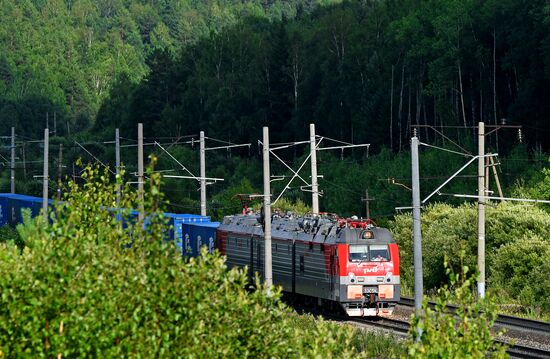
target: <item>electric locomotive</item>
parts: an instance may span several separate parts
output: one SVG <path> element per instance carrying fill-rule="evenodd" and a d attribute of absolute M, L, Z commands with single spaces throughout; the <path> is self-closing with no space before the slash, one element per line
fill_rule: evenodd
<path fill-rule="evenodd" d="M 282 287 L 285 292 L 314 298 L 323 304 L 339 304 L 349 316 L 383 316 L 391 314 L 396 303 L 400 298 L 399 250 L 396 243 L 388 229 L 377 227 L 369 220 L 340 219 L 336 217 L 323 216 L 291 218 L 279 218 L 275 215 L 272 224 L 272 265 L 273 283 Z M 257 271 L 261 276 L 264 272 L 264 248 L 263 227 L 257 217 L 253 215 L 226 216 L 217 231 L 217 246 L 221 253 L 226 255 L 228 266 L 248 267 L 249 274 L 251 281 Z"/>

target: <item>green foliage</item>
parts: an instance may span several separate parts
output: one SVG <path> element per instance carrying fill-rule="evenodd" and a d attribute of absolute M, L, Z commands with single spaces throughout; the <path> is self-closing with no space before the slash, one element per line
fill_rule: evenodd
<path fill-rule="evenodd" d="M 446 281 L 443 265 L 445 254 L 449 257 L 448 262 L 453 269 L 458 270 L 461 264 L 458 257 L 459 250 L 464 249 L 466 254 L 464 264 L 471 268 L 475 268 L 477 264 L 477 206 L 472 204 L 466 204 L 456 207 L 445 204 L 435 204 L 424 207 L 422 214 L 423 254 L 425 280 L 425 286 L 430 289 L 436 288 Z M 486 242 L 488 283 L 491 284 L 491 275 L 497 271 L 493 267 L 496 252 L 502 245 L 511 244 L 519 239 L 536 237 L 550 238 L 550 215 L 544 211 L 533 206 L 529 206 L 505 203 L 500 203 L 495 205 L 486 207 Z M 413 280 L 412 253 L 412 220 L 409 214 L 397 215 L 390 223 L 390 227 L 400 247 L 402 279 L 412 287 Z"/>
<path fill-rule="evenodd" d="M 377 153 L 382 146 L 397 150 L 406 149 L 412 124 L 473 125 L 480 120 L 507 118 L 525 125 L 524 136 L 531 146 L 538 141 L 548 143 L 535 129 L 541 127 L 534 118 L 543 118 L 549 111 L 542 104 L 547 96 L 544 73 L 550 60 L 545 44 L 549 41 L 544 1 L 536 0 L 523 7 L 519 1 L 509 0 L 482 6 L 473 1 L 446 0 L 396 3 L 389 1 L 366 2 L 362 1 L 308 1 L 270 2 L 261 8 L 257 2 L 197 6 L 200 19 L 203 9 L 210 7 L 210 31 L 205 31 L 202 22 L 191 22 L 194 41 L 184 41 L 185 47 L 161 67 L 150 66 L 150 72 L 129 101 L 135 105 L 123 121 L 133 123 L 138 119 L 146 124 L 146 128 L 167 135 L 175 135 L 183 128 L 191 132 L 203 130 L 216 137 L 228 137 L 239 142 L 252 142 L 257 139 L 262 125 L 269 125 L 275 140 L 287 141 L 302 138 L 309 122 L 316 122 L 319 132 L 346 142 L 370 142 Z M 488 145 L 509 151 L 515 142 L 513 132 L 509 131 L 496 139 L 488 136 Z M 470 134 L 466 129 L 458 134 L 460 147 L 471 144 Z M 419 134 L 426 139 L 442 138 L 423 128 Z M 521 41 L 520 32 L 530 41 Z M 494 52 L 496 73 L 492 70 Z"/>
<path fill-rule="evenodd" d="M 212 200 L 213 208 L 213 213 L 216 218 L 223 218 L 223 216 L 242 212 L 242 204 L 236 195 L 241 194 L 255 194 L 260 192 L 258 190 L 254 189 L 250 181 L 246 178 L 242 178 L 239 183 L 230 187 L 214 196 Z"/>
<path fill-rule="evenodd" d="M 508 357 L 505 346 L 495 343 L 491 328 L 497 317 L 496 306 L 490 294 L 484 299 L 478 298 L 476 294 L 476 277 L 468 275 L 468 266 L 463 266 L 462 272 L 454 274 L 445 261 L 446 271 L 450 278 L 450 284 L 438 289 L 435 308 L 429 308 L 427 300 L 423 302 L 421 315 L 413 315 L 410 332 L 414 341 L 409 345 L 407 358 L 481 358 L 504 358 Z M 449 302 L 456 305 L 457 309 L 454 315 L 449 313 L 446 306 Z"/>
<path fill-rule="evenodd" d="M 41 228 L 39 219 L 33 219 L 30 209 L 22 209 L 21 214 L 23 221 L 22 223 L 16 225 L 16 232 L 19 236 L 24 246 L 26 240 L 36 237 L 40 235 Z"/>
<path fill-rule="evenodd" d="M 24 241 L 22 240 L 22 236 L 16 231 L 8 225 L 3 225 L 5 226 L 0 227 L 0 243 L 11 243 L 15 245 L 21 249 L 24 247 Z"/>
<path fill-rule="evenodd" d="M 545 167 L 536 175 L 531 177 L 527 184 L 525 181 L 518 181 L 514 189 L 514 195 L 523 198 L 528 198 L 546 200 L 550 199 L 550 157 L 545 161 Z M 545 210 L 550 211 L 550 204 L 541 204 L 541 207 L 547 209 Z"/>
<path fill-rule="evenodd" d="M 502 246 L 496 251 L 493 272 L 493 282 L 496 287 L 501 289 L 501 293 L 506 297 L 511 297 L 516 298 L 519 303 L 526 306 L 538 316 L 545 315 L 547 316 L 550 312 L 550 299 L 548 295 L 550 292 L 550 279 L 548 275 L 550 272 L 550 241 L 548 236 L 536 235 L 525 235 L 512 242 Z"/>
<path fill-rule="evenodd" d="M 275 204 L 271 205 L 274 210 L 279 210 L 283 212 L 290 211 L 297 215 L 304 215 L 311 212 L 311 207 L 307 206 L 304 202 L 298 199 L 295 203 L 285 198 L 281 198 Z"/>
<path fill-rule="evenodd" d="M 170 0 L 160 2 L 75 0 L 71 1 L 1 1 L 0 6 L 0 17 L 4 20 L 0 26 L 0 113 L 3 121 L 18 125 L 18 130 L 26 130 L 27 135 L 39 135 L 48 111 L 51 119 L 55 111 L 60 125 L 58 135 L 78 132 L 92 125 L 102 102 L 112 93 L 112 85 L 123 79 L 135 84 L 142 80 L 150 69 L 146 59 L 155 52 L 162 51 L 175 54 L 202 38 L 221 31 L 247 16 L 276 20 L 294 17 L 300 1 L 273 1 L 268 4 L 254 0 L 239 2 L 230 2 L 219 0 L 205 2 Z"/>
<path fill-rule="evenodd" d="M 384 333 L 366 330 L 364 329 L 356 329 L 353 337 L 352 344 L 358 352 L 363 353 L 369 358 L 397 358 L 406 354 L 406 345 L 395 336 Z"/>
<path fill-rule="evenodd" d="M 101 171 L 96 167 L 87 167 L 83 174 L 84 184 L 69 183 L 64 202 L 56 205 L 51 224 L 45 224 L 40 216 L 18 228 L 28 245 L 21 254 L 13 245 L 0 244 L 0 356 L 63 357 L 86 356 L 115 357 L 125 356 L 136 357 L 164 356 L 185 357 L 311 357 L 364 356 L 351 345 L 353 331 L 350 327 L 327 323 L 313 318 L 299 318 L 281 303 L 278 288 L 269 292 L 258 282 L 255 291 L 246 291 L 247 279 L 246 270 L 228 270 L 222 257 L 201 252 L 201 256 L 184 263 L 173 244 L 164 240 L 164 226 L 161 213 L 160 176 L 149 167 L 144 209 L 149 221 L 147 228 L 116 210 L 116 188 L 122 182 L 110 183 L 107 170 Z M 121 205 L 128 208 L 136 205 L 136 193 L 125 187 L 122 192 Z M 115 212 L 126 218 L 125 225 L 115 219 Z"/>

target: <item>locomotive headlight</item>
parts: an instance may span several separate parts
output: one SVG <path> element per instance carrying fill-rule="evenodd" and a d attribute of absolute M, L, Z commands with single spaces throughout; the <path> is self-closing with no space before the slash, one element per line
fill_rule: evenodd
<path fill-rule="evenodd" d="M 393 276 L 392 272 L 388 272 L 386 275 L 386 278 L 385 279 L 387 283 L 390 283 L 392 281 L 393 277 Z"/>
<path fill-rule="evenodd" d="M 350 272 L 348 275 L 351 283 L 355 283 L 356 280 L 355 275 L 354 273 Z"/>
<path fill-rule="evenodd" d="M 372 231 L 363 231 L 361 235 L 362 238 L 365 239 L 371 239 L 375 236 L 374 235 Z"/>

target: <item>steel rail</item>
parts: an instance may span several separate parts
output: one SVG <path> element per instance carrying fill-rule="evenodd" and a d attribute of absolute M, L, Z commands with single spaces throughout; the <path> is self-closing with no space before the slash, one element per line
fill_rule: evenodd
<path fill-rule="evenodd" d="M 509 327 L 509 328 L 525 330 L 535 331 L 546 335 L 550 334 L 550 323 L 548 322 L 537 320 L 518 317 L 503 314 L 499 314 L 495 322 L 496 325 Z M 414 307 L 414 299 L 406 297 L 401 297 L 399 304 L 408 307 Z M 457 306 L 450 304 L 446 306 L 451 313 L 457 310 Z M 434 307 L 436 303 L 433 302 L 429 302 L 430 307 Z"/>
<path fill-rule="evenodd" d="M 301 307 L 298 311 L 313 313 L 316 315 L 321 315 L 324 319 L 332 320 L 343 323 L 349 323 L 353 325 L 368 326 L 378 328 L 389 331 L 398 336 L 404 338 L 409 336 L 410 327 L 410 323 L 407 321 L 393 319 L 382 317 L 371 318 L 359 317 L 350 317 L 333 313 L 320 313 L 316 311 L 311 311 L 311 308 Z M 534 359 L 550 358 L 550 351 L 543 349 L 525 346 L 516 344 L 513 345 L 497 338 L 494 342 L 508 346 L 507 351 L 511 358 L 536 358 Z M 414 299 L 406 297 L 401 297 L 399 304 L 403 306 L 414 306 Z M 450 310 L 456 309 L 456 306 L 448 306 Z M 429 305 L 436 305 L 432 301 Z"/>
<path fill-rule="evenodd" d="M 401 336 L 406 336 L 410 328 L 410 323 L 405 321 L 397 320 L 386 318 L 379 319 L 379 318 L 374 319 L 358 318 L 352 318 L 347 321 L 384 329 L 392 331 Z M 514 344 L 514 345 L 501 340 L 495 340 L 496 343 L 508 346 L 507 351 L 511 358 L 530 358 L 541 359 L 550 357 L 550 352 L 543 349 Z"/>

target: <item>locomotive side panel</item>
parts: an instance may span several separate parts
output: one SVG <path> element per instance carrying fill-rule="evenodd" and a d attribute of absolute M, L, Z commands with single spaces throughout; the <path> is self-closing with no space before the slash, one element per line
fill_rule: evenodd
<path fill-rule="evenodd" d="M 293 256 L 294 251 L 292 241 L 284 240 L 274 238 L 272 242 L 272 261 L 273 283 L 282 286 L 283 290 L 287 292 L 292 292 L 293 290 Z"/>
<path fill-rule="evenodd" d="M 252 240 L 252 247 L 250 252 L 250 256 L 251 260 L 249 267 L 249 275 L 251 276 L 251 280 L 254 280 L 255 274 L 257 272 L 260 278 L 264 279 L 264 257 L 265 259 L 264 242 L 263 237 L 254 236 Z"/>
<path fill-rule="evenodd" d="M 296 293 L 312 296 L 325 299 L 330 299 L 330 277 L 326 269 L 324 249 L 321 245 L 310 242 L 295 241 L 296 253 L 295 259 L 296 273 Z"/>
<path fill-rule="evenodd" d="M 225 238 L 224 248 L 225 248 L 227 260 L 226 261 L 229 269 L 236 267 L 241 267 L 250 266 L 250 262 L 251 238 L 235 233 L 228 232 Z"/>

